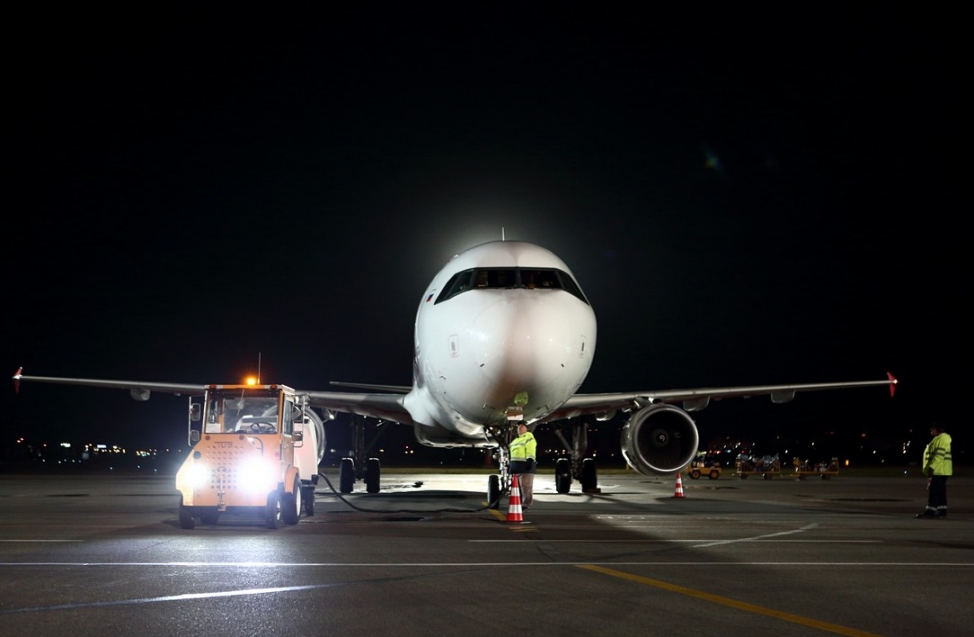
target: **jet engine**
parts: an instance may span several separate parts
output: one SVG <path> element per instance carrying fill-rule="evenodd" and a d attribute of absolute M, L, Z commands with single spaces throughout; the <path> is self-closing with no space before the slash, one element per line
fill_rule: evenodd
<path fill-rule="evenodd" d="M 631 417 L 622 430 L 621 448 L 624 457 L 630 466 L 643 475 L 671 474 L 683 470 L 695 456 L 699 445 L 698 431 L 694 422 L 686 411 L 675 406 L 663 403 L 657 403 L 642 408 Z"/>

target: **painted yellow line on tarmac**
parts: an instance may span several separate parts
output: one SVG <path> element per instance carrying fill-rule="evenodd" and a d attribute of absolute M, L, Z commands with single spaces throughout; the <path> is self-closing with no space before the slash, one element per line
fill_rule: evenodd
<path fill-rule="evenodd" d="M 627 580 L 648 585 L 745 611 L 778 619 L 850 637 L 883 637 L 876 634 L 863 631 L 784 612 L 740 601 L 661 581 L 591 564 L 576 565 L 584 569 Z"/>

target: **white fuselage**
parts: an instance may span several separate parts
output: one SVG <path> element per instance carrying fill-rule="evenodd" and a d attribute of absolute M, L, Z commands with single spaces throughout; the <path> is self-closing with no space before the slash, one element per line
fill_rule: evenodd
<path fill-rule="evenodd" d="M 439 425 L 468 438 L 482 438 L 485 426 L 503 425 L 518 415 L 529 422 L 541 419 L 568 400 L 580 387 L 590 368 L 596 340 L 596 317 L 564 262 L 548 250 L 525 242 L 497 241 L 477 246 L 453 258 L 435 277 L 420 302 L 415 325 L 415 386 L 403 401 L 412 418 L 421 425 Z M 458 285 L 458 272 L 465 282 L 469 273 L 469 285 Z M 560 282 L 551 281 L 555 271 Z"/>

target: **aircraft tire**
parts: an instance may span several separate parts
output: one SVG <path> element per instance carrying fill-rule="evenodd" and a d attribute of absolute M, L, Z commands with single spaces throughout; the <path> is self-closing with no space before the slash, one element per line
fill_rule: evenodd
<path fill-rule="evenodd" d="M 583 491 L 584 492 L 592 491 L 597 489 L 597 472 L 595 462 L 593 458 L 585 458 L 582 463 L 582 475 L 580 480 Z"/>
<path fill-rule="evenodd" d="M 570 490 L 572 480 L 571 463 L 567 458 L 561 458 L 556 461 L 555 472 L 555 476 L 556 492 L 560 494 L 567 494 Z"/>
<path fill-rule="evenodd" d="M 367 459 L 365 478 L 367 492 L 371 494 L 378 493 L 380 489 L 380 484 L 381 466 L 378 458 L 371 458 Z"/>
<path fill-rule="evenodd" d="M 355 479 L 354 463 L 351 458 L 343 458 L 340 466 L 339 489 L 341 493 L 350 493 L 353 491 Z"/>

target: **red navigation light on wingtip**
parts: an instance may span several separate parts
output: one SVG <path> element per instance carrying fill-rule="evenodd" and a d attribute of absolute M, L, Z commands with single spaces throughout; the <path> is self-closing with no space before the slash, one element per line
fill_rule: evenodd
<path fill-rule="evenodd" d="M 888 377 L 890 382 L 890 396 L 893 397 L 895 393 L 895 389 L 898 381 L 890 372 L 887 372 Z"/>

